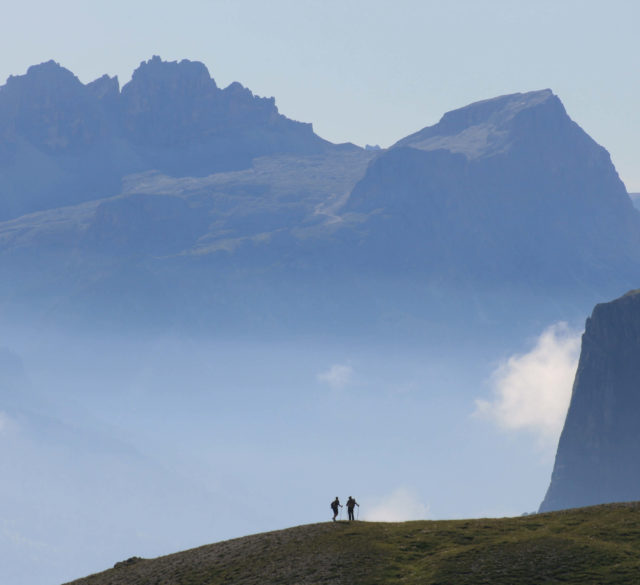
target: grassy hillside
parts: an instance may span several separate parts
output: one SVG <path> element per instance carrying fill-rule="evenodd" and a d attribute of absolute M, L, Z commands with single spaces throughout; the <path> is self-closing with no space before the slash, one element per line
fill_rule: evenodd
<path fill-rule="evenodd" d="M 391 523 L 346 522 L 314 524 L 222 542 L 155 559 L 131 559 L 110 570 L 75 581 L 73 585 L 207 585 L 230 584 L 254 585 L 369 584 L 471 585 L 612 584 L 640 583 L 640 503 L 607 505 L 517 518 Z"/>

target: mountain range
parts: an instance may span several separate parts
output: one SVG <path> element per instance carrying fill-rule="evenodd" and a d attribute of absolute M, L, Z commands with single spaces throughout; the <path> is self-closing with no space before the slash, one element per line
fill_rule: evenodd
<path fill-rule="evenodd" d="M 117 79 L 104 76 L 84 86 L 72 73 L 52 61 L 31 67 L 25 75 L 10 78 L 0 92 L 0 269 L 8 276 L 0 286 L 0 300 L 12 314 L 39 314 L 62 323 L 89 322 L 103 315 L 107 322 L 202 326 L 228 331 L 240 322 L 253 330 L 346 323 L 353 329 L 393 321 L 398 314 L 416 330 L 433 317 L 423 307 L 450 303 L 454 314 L 464 298 L 477 297 L 483 311 L 502 312 L 507 298 L 536 296 L 536 307 L 578 302 L 581 311 L 601 297 L 631 288 L 640 271 L 640 219 L 607 153 L 570 119 L 558 97 L 548 90 L 514 94 L 478 102 L 445 114 L 438 124 L 421 130 L 382 150 L 332 144 L 315 135 L 311 125 L 292 121 L 278 112 L 273 99 L 259 98 L 236 82 L 221 90 L 201 62 L 167 62 L 155 57 L 141 65 L 120 91 Z"/>
<path fill-rule="evenodd" d="M 279 114 L 273 99 L 258 98 L 237 82 L 220 90 L 202 63 L 186 61 L 167 63 L 156 57 L 141 64 L 120 91 L 118 79 L 106 75 L 84 86 L 71 72 L 52 61 L 30 67 L 25 75 L 10 77 L 0 91 L 0 159 L 2 200 L 0 204 L 0 219 L 9 219 L 35 211 L 77 203 L 119 193 L 124 175 L 151 169 L 181 175 L 200 175 L 222 170 L 247 168 L 256 156 L 287 153 L 318 154 L 332 146 L 314 134 L 310 125 L 294 122 Z"/>

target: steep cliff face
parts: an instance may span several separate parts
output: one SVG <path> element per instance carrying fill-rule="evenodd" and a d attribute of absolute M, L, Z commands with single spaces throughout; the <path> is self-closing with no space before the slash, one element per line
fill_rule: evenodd
<path fill-rule="evenodd" d="M 614 301 L 597 305 L 587 322 L 569 410 L 559 443 L 551 483 L 539 511 L 546 511 L 611 502 L 640 500 L 640 291 L 633 291 Z"/>

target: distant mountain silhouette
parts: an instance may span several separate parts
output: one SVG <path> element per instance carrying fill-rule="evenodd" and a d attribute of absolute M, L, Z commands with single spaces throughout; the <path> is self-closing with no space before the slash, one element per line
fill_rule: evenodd
<path fill-rule="evenodd" d="M 604 503 L 640 500 L 640 429 L 637 424 L 640 410 L 640 396 L 638 392 L 638 382 L 640 375 L 640 291 L 633 291 L 616 300 L 597 305 L 587 322 L 582 341 L 582 349 L 568 413 L 559 443 L 551 483 L 539 510 L 548 511 Z"/>
<path fill-rule="evenodd" d="M 237 82 L 220 90 L 202 63 L 188 61 L 164 62 L 157 56 L 140 65 L 120 93 L 118 78 L 102 77 L 84 86 L 70 71 L 51 61 L 31 67 L 24 76 L 11 76 L 0 90 L 0 188 L 3 196 L 0 202 L 0 219 L 9 219 L 23 214 L 118 194 L 123 175 L 152 169 L 178 176 L 207 174 L 223 170 L 247 168 L 254 157 L 281 153 L 319 154 L 334 146 L 313 134 L 312 125 L 293 121 L 279 114 L 273 98 L 259 98 Z"/>
<path fill-rule="evenodd" d="M 632 205 L 606 150 L 595 143 L 566 113 L 559 99 L 549 89 L 482 101 L 444 115 L 440 122 L 398 142 L 372 164 L 366 175 L 353 191 L 343 211 L 367 216 L 358 246 L 367 252 L 361 261 L 378 264 L 403 272 L 409 270 L 450 277 L 459 281 L 542 283 L 592 283 L 598 280 L 627 278 L 638 273 L 640 254 L 640 217 Z"/>
<path fill-rule="evenodd" d="M 104 317 L 110 322 L 196 322 L 207 329 L 248 328 L 248 322 L 267 328 L 316 327 L 362 329 L 374 323 L 404 323 L 420 331 L 423 322 L 455 317 L 468 327 L 459 307 L 472 297 L 478 319 L 497 314 L 507 322 L 539 305 L 550 307 L 556 318 L 566 318 L 561 306 L 576 305 L 579 313 L 603 297 L 634 287 L 640 272 L 640 219 L 606 151 L 569 118 L 559 99 L 549 90 L 504 96 L 479 102 L 445 114 L 439 123 L 408 136 L 386 150 L 330 144 L 314 134 L 311 125 L 294 122 L 279 114 L 272 99 L 259 98 L 237 83 L 220 90 L 203 64 L 189 61 L 167 63 L 156 57 L 141 64 L 120 92 L 116 78 L 103 77 L 86 85 L 53 61 L 33 67 L 23 76 L 10 78 L 0 90 L 0 260 L 0 269 L 11 277 L 0 283 L 0 300 L 27 307 L 34 301 L 50 315 Z"/>

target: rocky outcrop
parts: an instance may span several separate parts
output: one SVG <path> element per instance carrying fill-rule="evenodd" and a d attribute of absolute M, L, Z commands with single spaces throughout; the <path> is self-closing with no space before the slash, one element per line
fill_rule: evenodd
<path fill-rule="evenodd" d="M 311 125 L 289 120 L 278 112 L 274 98 L 260 98 L 236 81 L 224 89 L 218 88 L 204 64 L 185 60 L 178 62 L 165 62 L 156 56 L 142 63 L 122 90 L 120 107 L 122 130 L 127 139 L 141 154 L 147 168 L 167 171 L 176 175 L 205 175 L 214 171 L 247 168 L 254 157 L 277 153 L 318 154 L 331 145 L 314 134 Z"/>
<path fill-rule="evenodd" d="M 273 98 L 260 98 L 236 82 L 224 89 L 218 88 L 204 64 L 190 61 L 166 62 L 156 56 L 140 65 L 120 92 L 117 78 L 104 76 L 84 86 L 72 72 L 51 61 L 31 67 L 24 76 L 10 76 L 0 95 L 0 221 L 37 211 L 119 194 L 123 175 L 155 169 L 176 176 L 200 176 L 223 170 L 247 168 L 255 157 L 276 154 L 318 154 L 336 147 L 314 134 L 311 125 L 290 120 L 279 113 Z"/>
<path fill-rule="evenodd" d="M 603 503 L 640 500 L 640 291 L 633 291 L 616 300 L 597 305 L 587 322 L 582 341 L 582 348 L 569 409 L 559 443 L 550 485 L 540 508 L 541 512 Z"/>

